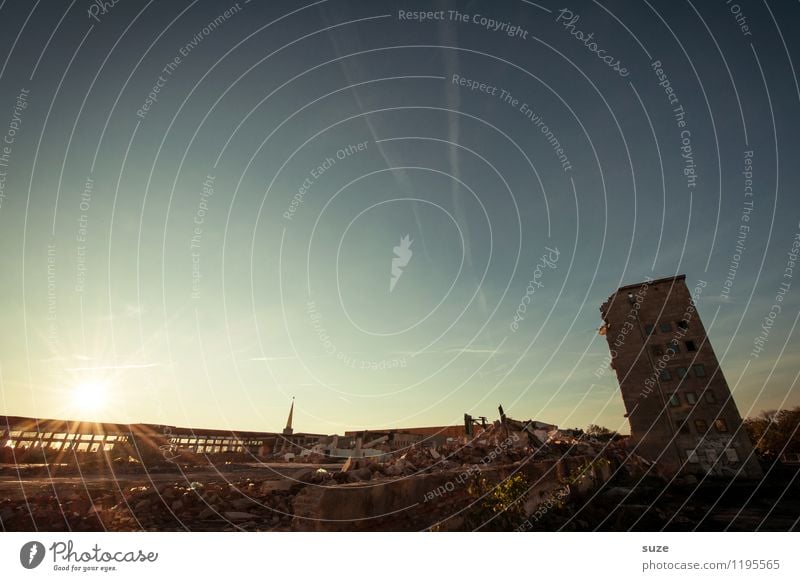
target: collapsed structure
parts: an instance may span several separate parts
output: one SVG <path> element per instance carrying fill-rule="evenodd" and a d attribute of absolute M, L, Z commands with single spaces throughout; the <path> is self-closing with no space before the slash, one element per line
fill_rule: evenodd
<path fill-rule="evenodd" d="M 696 308 L 695 300 L 706 283 L 699 282 L 692 295 L 685 283 L 685 274 L 623 286 L 610 296 L 600 309 L 605 325 L 601 329 L 607 340 L 611 357 L 611 366 L 616 372 L 631 429 L 631 450 L 656 463 L 664 473 L 695 472 L 759 478 L 761 470 L 730 390 Z"/>

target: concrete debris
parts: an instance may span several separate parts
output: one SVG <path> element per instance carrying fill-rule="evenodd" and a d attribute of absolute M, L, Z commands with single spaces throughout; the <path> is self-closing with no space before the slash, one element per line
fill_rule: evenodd
<path fill-rule="evenodd" d="M 424 473 L 433 473 L 459 469 L 466 466 L 498 466 L 514 464 L 529 460 L 534 461 L 556 460 L 568 456 L 606 457 L 620 464 L 633 461 L 634 469 L 646 470 L 648 463 L 641 458 L 628 454 L 624 447 L 624 442 L 601 442 L 590 437 L 577 430 L 559 430 L 557 426 L 531 420 L 524 422 L 505 417 L 502 421 L 497 421 L 481 430 L 473 437 L 450 442 L 437 449 L 418 443 L 396 452 L 373 458 L 348 458 L 341 469 L 347 476 L 334 474 L 332 480 L 337 483 L 351 483 L 368 481 L 372 479 L 406 477 Z"/>
<path fill-rule="evenodd" d="M 43 484 L 22 502 L 0 497 L 0 523 L 2 530 L 95 531 L 155 530 L 166 531 L 194 530 L 199 531 L 239 530 L 275 531 L 296 529 L 298 509 L 312 515 L 317 508 L 308 504 L 323 498 L 339 498 L 333 492 L 360 489 L 371 499 L 365 504 L 380 507 L 382 493 L 390 488 L 404 491 L 417 500 L 441 489 L 448 493 L 446 502 L 439 497 L 424 508 L 429 517 L 434 506 L 445 515 L 467 491 L 472 478 L 509 473 L 539 464 L 545 474 L 554 463 L 573 467 L 584 466 L 600 459 L 636 479 L 647 472 L 649 463 L 627 451 L 624 441 L 601 442 L 584 434 L 536 421 L 521 422 L 502 415 L 501 420 L 475 427 L 473 436 L 449 439 L 437 448 L 424 439 L 401 450 L 365 457 L 349 457 L 340 467 L 330 462 L 319 468 L 315 462 L 295 462 L 288 468 L 277 470 L 273 467 L 247 467 L 249 477 L 239 476 L 230 467 L 225 479 L 216 471 L 195 471 L 181 482 L 181 474 L 170 473 L 152 474 L 147 478 L 116 475 L 116 479 L 76 484 L 69 478 L 58 484 Z M 554 472 L 549 478 L 579 488 L 578 476 L 569 473 Z M 625 497 L 625 488 L 610 488 L 605 497 Z"/>

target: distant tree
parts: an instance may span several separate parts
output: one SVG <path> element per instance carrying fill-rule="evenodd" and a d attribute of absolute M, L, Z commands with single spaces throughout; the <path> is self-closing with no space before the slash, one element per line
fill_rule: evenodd
<path fill-rule="evenodd" d="M 611 439 L 616 437 L 618 433 L 606 427 L 594 424 L 590 424 L 586 429 L 585 433 L 589 436 L 600 439 Z"/>
<path fill-rule="evenodd" d="M 786 453 L 800 453 L 800 406 L 791 409 L 763 412 L 758 417 L 751 417 L 744 420 L 744 426 L 755 448 L 766 458 L 775 459 Z"/>

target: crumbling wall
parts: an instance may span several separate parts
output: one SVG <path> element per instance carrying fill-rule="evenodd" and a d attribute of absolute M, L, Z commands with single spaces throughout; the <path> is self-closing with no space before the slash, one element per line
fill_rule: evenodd
<path fill-rule="evenodd" d="M 467 467 L 435 473 L 362 483 L 345 484 L 336 486 L 307 486 L 294 497 L 294 515 L 292 529 L 302 531 L 419 531 L 434 527 L 438 530 L 464 530 L 464 515 L 474 503 L 481 502 L 469 485 L 471 477 L 479 477 L 494 485 L 514 474 L 523 475 L 531 488 L 526 497 L 525 510 L 529 515 L 567 484 L 578 493 L 587 492 L 610 478 L 611 470 L 608 462 L 598 463 L 594 457 L 572 456 L 556 460 L 520 462 L 508 465 L 476 469 L 472 471 Z"/>

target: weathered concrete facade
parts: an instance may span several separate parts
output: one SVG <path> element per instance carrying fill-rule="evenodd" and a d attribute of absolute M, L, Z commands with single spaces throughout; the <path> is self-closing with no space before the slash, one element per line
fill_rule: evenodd
<path fill-rule="evenodd" d="M 621 287 L 600 307 L 613 367 L 616 372 L 631 428 L 632 444 L 638 454 L 657 463 L 667 474 L 682 471 L 760 477 L 761 471 L 739 413 L 695 305 L 695 299 L 702 293 L 705 283 L 700 281 L 691 293 L 685 282 L 685 274 Z"/>

